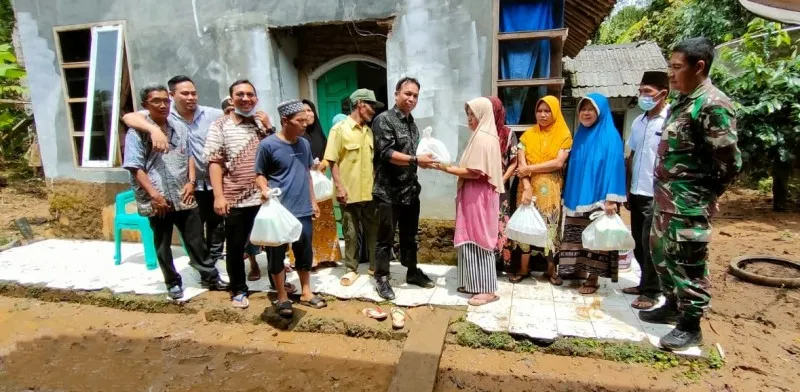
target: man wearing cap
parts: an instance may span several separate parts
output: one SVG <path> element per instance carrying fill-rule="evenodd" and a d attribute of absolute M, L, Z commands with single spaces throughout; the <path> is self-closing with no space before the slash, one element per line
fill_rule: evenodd
<path fill-rule="evenodd" d="M 419 226 L 421 184 L 418 182 L 417 167 L 430 168 L 435 162 L 430 155 L 417 156 L 416 151 L 420 138 L 419 131 L 411 113 L 417 105 L 420 86 L 416 79 L 405 77 L 396 83 L 395 98 L 395 106 L 375 117 L 373 124 L 375 143 L 375 181 L 373 196 L 378 204 L 379 225 L 375 261 L 376 266 L 375 275 L 379 293 L 392 293 L 389 283 L 389 265 L 393 249 L 396 228 L 399 232 L 399 258 L 403 266 L 407 267 L 406 283 L 430 289 L 436 285 L 417 266 L 417 237 Z"/>
<path fill-rule="evenodd" d="M 291 245 L 295 260 L 295 268 L 299 276 L 301 285 L 300 304 L 318 309 L 326 306 L 326 301 L 312 292 L 310 284 L 310 274 L 313 263 L 313 219 L 319 216 L 319 210 L 314 194 L 310 171 L 315 164 L 309 141 L 302 137 L 308 121 L 302 100 L 291 100 L 282 103 L 277 107 L 281 118 L 281 130 L 263 140 L 259 145 L 255 168 L 256 180 L 262 201 L 267 201 L 270 197 L 271 189 L 280 189 L 280 193 L 277 197 L 281 204 L 302 223 L 301 237 Z M 288 244 L 267 248 L 268 269 L 274 281 L 277 294 L 276 308 L 279 315 L 286 318 L 293 317 L 292 302 L 289 298 L 285 285 L 285 268 L 283 263 Z"/>
<path fill-rule="evenodd" d="M 351 94 L 352 111 L 349 116 L 334 126 L 329 134 L 324 158 L 331 163 L 332 175 L 336 190 L 336 196 L 342 211 L 342 222 L 345 239 L 345 275 L 340 279 L 343 286 L 351 286 L 358 277 L 357 270 L 359 262 L 359 234 L 363 235 L 364 240 L 361 246 L 365 246 L 371 270 L 375 265 L 375 247 L 377 239 L 377 222 L 376 209 L 372 196 L 374 179 L 373 170 L 374 143 L 372 129 L 366 124 L 373 120 L 377 109 L 384 107 L 384 103 L 378 102 L 373 91 L 366 89 L 359 89 Z M 390 293 L 381 293 L 385 299 Z"/>
<path fill-rule="evenodd" d="M 247 308 L 249 304 L 244 262 L 245 247 L 249 240 L 250 232 L 261 203 L 261 195 L 255 183 L 256 176 L 255 169 L 256 154 L 259 142 L 273 132 L 275 128 L 265 129 L 263 124 L 259 125 L 254 114 L 258 100 L 254 86 L 248 80 L 237 80 L 228 88 L 235 110 L 228 116 L 224 116 L 213 122 L 209 128 L 203 155 L 209 166 L 209 175 L 214 194 L 214 209 L 217 215 L 224 217 L 226 249 L 226 266 L 230 281 L 232 305 L 238 308 Z"/>
<path fill-rule="evenodd" d="M 668 110 L 666 100 L 669 90 L 668 74 L 663 71 L 648 71 L 644 73 L 639 87 L 638 106 L 645 112 L 634 120 L 631 133 L 627 141 L 627 145 L 631 151 L 626 163 L 629 184 L 628 189 L 629 194 L 626 205 L 631 212 L 631 227 L 635 242 L 634 256 L 639 263 L 642 271 L 638 286 L 622 289 L 625 294 L 639 295 L 631 306 L 637 309 L 650 309 L 656 305 L 661 291 L 658 275 L 652 262 L 649 243 L 653 209 L 653 198 L 654 168 L 657 150 L 662 134 L 662 129 Z"/>

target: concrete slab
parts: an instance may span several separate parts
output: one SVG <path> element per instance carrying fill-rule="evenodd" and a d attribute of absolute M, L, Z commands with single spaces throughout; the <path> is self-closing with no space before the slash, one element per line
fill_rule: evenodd
<path fill-rule="evenodd" d="M 442 310 L 438 310 L 423 320 L 415 320 L 407 338 L 392 381 L 389 388 L 389 392 L 406 392 L 410 391 L 419 392 L 433 391 L 435 384 L 444 343 L 452 313 Z"/>

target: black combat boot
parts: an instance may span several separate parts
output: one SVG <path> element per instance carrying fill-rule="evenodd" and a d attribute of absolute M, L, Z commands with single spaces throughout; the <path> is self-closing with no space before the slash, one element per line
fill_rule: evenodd
<path fill-rule="evenodd" d="M 661 307 L 651 310 L 639 312 L 639 319 L 645 322 L 656 324 L 674 324 L 677 322 L 679 314 L 677 303 L 677 299 L 671 297 L 667 297 L 665 304 Z"/>
<path fill-rule="evenodd" d="M 675 329 L 660 339 L 660 345 L 665 349 L 671 351 L 681 351 L 693 346 L 700 346 L 703 342 L 703 338 L 699 319 L 692 319 L 682 318 L 678 323 Z"/>

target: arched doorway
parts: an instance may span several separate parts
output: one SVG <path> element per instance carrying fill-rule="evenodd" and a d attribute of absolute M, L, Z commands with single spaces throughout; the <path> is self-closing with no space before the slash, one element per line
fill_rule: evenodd
<path fill-rule="evenodd" d="M 312 100 L 317 103 L 319 121 L 327 137 L 332 125 L 333 117 L 340 113 L 349 114 L 350 110 L 349 96 L 357 89 L 366 88 L 374 91 L 377 99 L 382 101 L 388 105 L 386 100 L 388 96 L 386 66 L 385 62 L 370 56 L 360 55 L 346 55 L 332 60 L 321 66 L 309 76 L 309 89 L 312 94 Z M 339 238 L 343 239 L 341 220 L 341 211 L 335 199 L 334 201 L 334 214 L 336 219 Z"/>
<path fill-rule="evenodd" d="M 349 95 L 358 88 L 367 88 L 374 91 L 378 99 L 386 103 L 388 95 L 386 69 L 386 63 L 370 56 L 360 55 L 346 55 L 330 61 L 317 69 L 309 76 L 309 85 L 313 100 L 317 103 L 320 121 L 326 136 L 332 126 L 332 120 L 335 115 L 341 113 L 349 114 Z"/>

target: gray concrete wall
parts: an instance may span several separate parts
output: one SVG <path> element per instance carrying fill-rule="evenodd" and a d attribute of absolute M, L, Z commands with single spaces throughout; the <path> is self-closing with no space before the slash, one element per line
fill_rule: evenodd
<path fill-rule="evenodd" d="M 387 82 L 392 86 L 403 75 L 418 76 L 423 86 L 416 115 L 422 128 L 432 124 L 435 136 L 443 140 L 455 157 L 469 136 L 463 112 L 464 102 L 474 97 L 488 94 L 491 86 L 490 73 L 491 2 L 484 0 L 446 0 L 425 2 L 421 0 L 263 0 L 259 1 L 183 0 L 14 0 L 27 70 L 45 172 L 49 178 L 97 182 L 126 182 L 128 174 L 120 169 L 78 169 L 74 165 L 61 77 L 54 41 L 53 27 L 125 20 L 127 48 L 134 89 L 151 82 L 163 82 L 174 74 L 187 74 L 195 80 L 202 104 L 216 106 L 227 93 L 227 86 L 237 78 L 249 78 L 257 86 L 262 108 L 274 117 L 278 101 L 299 96 L 299 78 L 292 62 L 299 48 L 291 37 L 276 39 L 264 27 L 281 27 L 333 21 L 352 21 L 397 16 L 394 30 L 387 43 Z M 454 216 L 455 179 L 428 172 L 421 175 L 424 187 L 423 217 L 450 219 Z"/>

